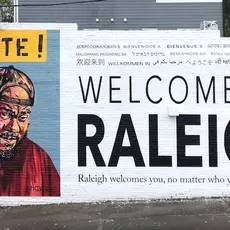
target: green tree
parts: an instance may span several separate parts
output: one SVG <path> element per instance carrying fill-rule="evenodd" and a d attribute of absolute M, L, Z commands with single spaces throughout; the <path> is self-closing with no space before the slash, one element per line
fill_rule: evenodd
<path fill-rule="evenodd" d="M 13 0 L 0 0 L 0 21 L 3 22 L 14 22 L 14 11 Z"/>
<path fill-rule="evenodd" d="M 224 36 L 226 37 L 230 37 L 230 0 L 223 0 L 223 16 Z"/>
<path fill-rule="evenodd" d="M 230 16 L 228 16 L 227 18 L 226 16 L 224 23 L 225 37 L 230 37 Z"/>

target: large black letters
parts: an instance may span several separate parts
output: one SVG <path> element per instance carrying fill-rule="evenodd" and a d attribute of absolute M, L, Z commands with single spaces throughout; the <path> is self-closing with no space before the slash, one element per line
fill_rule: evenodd
<path fill-rule="evenodd" d="M 209 115 L 209 166 L 212 167 L 217 167 L 217 116 L 215 115 Z"/>
<path fill-rule="evenodd" d="M 200 115 L 181 115 L 177 117 L 177 163 L 178 167 L 202 167 L 202 157 L 200 156 L 186 156 L 185 152 L 186 146 L 187 145 L 200 145 L 200 140 L 199 135 L 185 135 L 185 125 L 200 125 Z"/>
<path fill-rule="evenodd" d="M 197 97 L 196 95 L 197 99 L 197 103 L 199 103 L 199 86 L 200 86 L 202 93 L 202 94 L 204 98 L 206 104 L 208 100 L 208 98 L 211 90 L 212 84 L 213 86 L 213 103 L 215 103 L 215 77 L 213 76 L 210 82 L 210 83 L 207 94 L 205 96 L 205 94 L 201 81 L 199 76 L 197 76 L 196 81 L 196 87 Z"/>
<path fill-rule="evenodd" d="M 135 164 L 135 166 L 140 167 L 144 167 L 145 165 L 141 152 L 136 134 L 132 121 L 130 114 L 122 114 L 117 133 L 112 152 L 111 157 L 109 161 L 109 166 L 117 166 L 119 158 L 122 157 L 133 157 Z M 124 139 L 125 131 L 127 131 L 130 143 L 130 146 L 122 146 L 122 144 Z"/>
<path fill-rule="evenodd" d="M 99 149 L 98 145 L 102 140 L 104 136 L 104 126 L 103 122 L 101 118 L 95 115 L 87 114 L 79 114 L 78 117 L 78 166 L 86 166 L 86 147 L 88 146 L 90 149 L 92 153 L 95 162 L 97 166 L 106 166 L 102 156 Z M 88 125 L 89 124 L 93 125 L 96 127 L 96 131 L 95 135 L 91 137 L 87 137 L 86 134 L 86 125 Z"/>
<path fill-rule="evenodd" d="M 162 100 L 162 98 L 160 98 L 160 99 L 156 101 L 152 100 L 152 99 L 149 95 L 149 84 L 151 80 L 155 78 L 159 80 L 160 82 L 162 80 L 159 76 L 155 75 L 151 77 L 150 77 L 147 82 L 146 85 L 146 95 L 149 101 L 155 104 L 157 104 L 161 102 Z"/>
<path fill-rule="evenodd" d="M 230 120 L 228 124 L 226 127 L 224 137 L 224 143 L 226 154 L 229 160 L 230 160 Z"/>
<path fill-rule="evenodd" d="M 230 76 L 225 76 L 224 79 L 224 93 L 225 103 L 230 103 L 229 99 L 228 101 L 228 96 L 227 91 L 229 91 L 230 89 L 227 85 L 227 80 L 230 79 Z"/>
<path fill-rule="evenodd" d="M 95 104 L 96 103 L 98 103 L 99 97 L 101 86 L 102 80 L 102 76 L 100 77 L 99 84 L 97 91 L 97 94 L 96 94 L 94 85 L 93 81 L 92 76 L 89 77 L 86 93 L 84 93 L 84 90 L 82 82 L 80 75 L 79 78 L 81 89 L 83 101 L 85 104 L 87 101 L 90 88 L 90 86 L 91 86 L 93 94 Z"/>
<path fill-rule="evenodd" d="M 181 104 L 187 99 L 188 95 L 188 85 L 185 79 L 186 78 L 184 78 L 181 76 L 176 76 L 172 78 L 169 85 L 169 93 L 171 100 L 177 104 Z M 172 94 L 171 90 L 172 91 L 171 87 L 172 89 L 172 84 L 175 79 L 180 79 L 184 82 L 186 89 L 186 91 L 184 99 L 180 101 L 175 100 L 172 95 Z"/>
<path fill-rule="evenodd" d="M 150 164 L 150 166 L 156 167 L 172 167 L 172 157 L 170 156 L 159 156 L 158 153 L 158 115 L 149 115 L 149 154 L 150 160 L 149 158 Z"/>

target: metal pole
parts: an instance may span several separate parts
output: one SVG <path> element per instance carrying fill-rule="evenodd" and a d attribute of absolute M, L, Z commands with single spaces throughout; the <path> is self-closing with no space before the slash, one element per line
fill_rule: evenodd
<path fill-rule="evenodd" d="M 18 0 L 13 0 L 14 4 L 14 23 L 18 23 L 18 5 L 17 7 L 18 3 Z"/>

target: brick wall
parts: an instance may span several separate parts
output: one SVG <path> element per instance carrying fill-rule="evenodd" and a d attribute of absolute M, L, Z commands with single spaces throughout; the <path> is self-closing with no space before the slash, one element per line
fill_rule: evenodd
<path fill-rule="evenodd" d="M 1 205 L 33 204 L 71 202 L 84 202 L 112 200 L 159 199 L 225 196 L 229 194 L 229 182 L 228 171 L 230 162 L 229 135 L 229 127 L 228 104 L 230 100 L 229 93 L 229 75 L 230 39 L 220 38 L 220 31 L 193 31 L 189 30 L 153 31 L 78 31 L 76 25 L 65 27 L 65 25 L 1 24 L 4 29 L 22 29 L 43 28 L 48 30 L 48 40 L 47 63 L 12 63 L 23 69 L 31 75 L 38 91 L 37 105 L 31 125 L 32 131 L 28 134 L 47 151 L 56 167 L 60 168 L 61 186 L 61 197 L 1 197 Z M 90 75 L 95 89 L 95 97 L 90 84 L 88 98 L 86 94 Z M 46 150 L 53 144 L 50 140 L 56 136 L 60 137 L 50 151 Z M 43 124 L 48 120 L 60 126 L 52 128 Z M 56 101 L 41 95 L 51 95 Z M 51 110 L 60 105 L 60 110 Z M 56 84 L 60 91 L 52 87 Z M 92 138 L 89 142 L 85 135 Z M 60 123 L 56 120 L 60 117 Z"/>

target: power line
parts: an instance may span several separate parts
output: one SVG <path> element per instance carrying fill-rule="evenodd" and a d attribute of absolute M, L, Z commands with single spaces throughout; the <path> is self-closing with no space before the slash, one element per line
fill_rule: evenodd
<path fill-rule="evenodd" d="M 67 5 L 76 4 L 91 3 L 104 1 L 108 1 L 106 0 L 84 0 L 86 1 L 82 1 L 66 2 L 55 3 L 39 4 L 23 4 L 13 5 L 10 7 L 27 7 L 42 6 L 54 6 Z M 0 5 L 0 9 L 2 7 L 8 7 L 7 5 L 3 6 L 4 5 Z"/>

